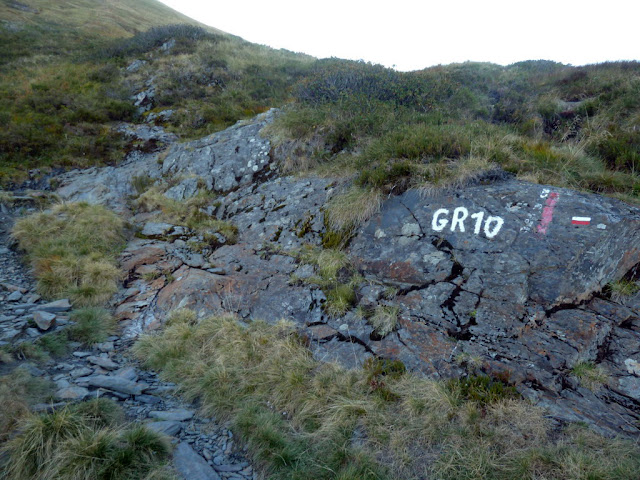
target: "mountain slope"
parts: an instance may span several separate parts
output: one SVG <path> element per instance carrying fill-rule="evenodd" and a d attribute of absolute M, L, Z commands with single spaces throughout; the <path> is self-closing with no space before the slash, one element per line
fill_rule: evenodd
<path fill-rule="evenodd" d="M 157 26 L 169 24 L 182 23 L 204 27 L 204 25 L 178 12 L 155 0 L 65 0 L 53 2 L 45 0 L 3 0 L 0 4 L 0 18 L 7 22 L 51 29 L 54 25 L 60 28 L 79 29 L 92 36 L 115 37 L 130 36 L 138 32 Z M 211 28 L 212 31 L 221 32 Z"/>

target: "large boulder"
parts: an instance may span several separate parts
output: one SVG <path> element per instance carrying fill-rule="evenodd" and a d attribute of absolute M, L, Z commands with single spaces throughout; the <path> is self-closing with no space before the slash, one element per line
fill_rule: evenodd
<path fill-rule="evenodd" d="M 509 377 L 525 396 L 552 408 L 556 418 L 587 421 L 610 433 L 639 433 L 640 401 L 636 384 L 625 367 L 625 360 L 637 356 L 640 326 L 639 311 L 618 305 L 601 296 L 605 285 L 619 280 L 640 264 L 640 210 L 606 197 L 511 180 L 487 186 L 477 186 L 439 196 L 423 197 L 414 189 L 387 201 L 380 212 L 365 225 L 351 244 L 350 254 L 368 280 L 399 290 L 394 302 L 400 309 L 397 331 L 382 339 L 373 338 L 368 344 L 375 353 L 402 359 L 411 368 L 435 376 L 458 376 L 469 358 L 486 373 Z M 597 364 L 610 375 L 610 382 L 594 393 L 578 385 L 571 369 L 583 363 Z"/>

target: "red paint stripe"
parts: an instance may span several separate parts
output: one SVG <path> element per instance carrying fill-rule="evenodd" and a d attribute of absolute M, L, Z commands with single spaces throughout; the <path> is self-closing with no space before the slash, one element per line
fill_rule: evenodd
<path fill-rule="evenodd" d="M 584 221 L 572 220 L 572 224 L 577 225 L 590 225 L 590 222 L 588 221 Z"/>
<path fill-rule="evenodd" d="M 543 234 L 547 234 L 547 229 L 553 218 L 553 213 L 554 209 L 559 197 L 558 193 L 554 192 L 550 194 L 545 203 L 540 222 L 537 227 L 537 232 Z"/>

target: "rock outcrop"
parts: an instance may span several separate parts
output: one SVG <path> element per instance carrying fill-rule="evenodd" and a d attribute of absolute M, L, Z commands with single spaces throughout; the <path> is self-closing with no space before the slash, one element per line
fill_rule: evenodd
<path fill-rule="evenodd" d="M 226 311 L 236 313 L 241 321 L 289 319 L 299 324 L 317 358 L 339 361 L 348 366 L 357 366 L 370 356 L 399 359 L 411 370 L 442 378 L 471 373 L 487 373 L 513 382 L 524 396 L 547 408 L 558 421 L 585 421 L 606 434 L 640 435 L 640 295 L 616 302 L 607 294 L 607 285 L 625 278 L 636 281 L 640 262 L 640 211 L 612 198 L 508 179 L 427 197 L 414 190 L 386 199 L 381 211 L 358 231 L 346 251 L 363 280 L 356 289 L 356 305 L 362 307 L 337 317 L 326 314 L 326 293 L 312 280 L 317 268 L 302 261 L 299 251 L 307 243 L 320 248 L 326 231 L 323 206 L 343 185 L 338 179 L 281 177 L 270 156 L 271 144 L 259 132 L 273 117 L 273 111 L 198 141 L 171 145 L 161 167 L 154 156 L 136 158 L 121 166 L 65 176 L 60 193 L 64 198 L 89 200 L 114 205 L 132 189 L 130 179 L 139 168 L 153 178 L 171 179 L 173 187 L 165 193 L 176 201 L 191 197 L 198 186 L 222 194 L 201 210 L 203 215 L 233 223 L 239 229 L 237 244 L 222 243 L 200 251 L 187 240 L 194 235 L 187 227 L 147 221 L 140 225 L 146 239 L 134 239 L 122 256 L 126 287 L 114 301 L 128 336 L 159 327 L 170 310 L 191 307 L 199 316 Z M 574 368 L 588 363 L 604 370 L 609 378 L 600 388 L 588 389 L 575 377 Z M 381 307 L 393 312 L 389 329 L 376 330 L 362 313 Z"/>

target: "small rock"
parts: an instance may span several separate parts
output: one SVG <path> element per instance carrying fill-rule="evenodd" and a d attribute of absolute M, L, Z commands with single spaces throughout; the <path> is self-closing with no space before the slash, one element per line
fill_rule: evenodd
<path fill-rule="evenodd" d="M 181 422 L 173 421 L 157 421 L 146 424 L 147 428 L 151 429 L 151 430 L 171 436 L 175 436 L 179 434 L 183 426 Z"/>
<path fill-rule="evenodd" d="M 79 358 L 83 358 L 87 357 L 91 355 L 91 353 L 89 352 L 75 351 L 77 352 L 73 352 L 72 355 Z"/>
<path fill-rule="evenodd" d="M 150 238 L 156 238 L 165 236 L 173 230 L 174 225 L 166 223 L 150 222 L 146 223 L 141 233 L 142 236 Z"/>
<path fill-rule="evenodd" d="M 62 299 L 56 301 L 36 306 L 35 310 L 40 311 L 44 311 L 52 313 L 65 312 L 71 310 L 72 307 L 68 299 Z"/>
<path fill-rule="evenodd" d="M 149 395 L 139 395 L 135 397 L 136 401 L 146 404 L 156 404 L 161 402 L 161 399 L 155 396 Z"/>
<path fill-rule="evenodd" d="M 112 370 L 116 369 L 120 366 L 111 359 L 97 356 L 88 356 L 87 359 L 91 364 L 97 365 L 108 370 Z"/>
<path fill-rule="evenodd" d="M 113 375 L 124 378 L 133 382 L 135 382 L 139 379 L 138 374 L 135 368 L 133 367 L 126 367 L 113 372 Z"/>
<path fill-rule="evenodd" d="M 102 352 L 110 352 L 114 350 L 114 343 L 109 341 L 107 342 L 99 343 L 95 345 L 96 348 Z"/>
<path fill-rule="evenodd" d="M 17 291 L 13 291 L 6 299 L 7 301 L 16 302 L 20 300 L 23 296 L 23 295 L 20 291 L 16 290 Z"/>
<path fill-rule="evenodd" d="M 205 459 L 208 461 L 212 460 L 213 456 L 212 452 L 205 448 L 202 453 Z"/>
<path fill-rule="evenodd" d="M 106 388 L 118 392 L 131 395 L 141 395 L 142 393 L 148 386 L 145 384 L 133 382 L 121 377 L 102 375 L 95 375 L 95 376 L 87 378 L 87 381 L 90 386 Z"/>
<path fill-rule="evenodd" d="M 27 335 L 33 338 L 40 336 L 40 332 L 38 329 L 34 328 L 27 328 L 26 331 Z"/>
<path fill-rule="evenodd" d="M 72 378 L 77 378 L 87 376 L 93 373 L 93 369 L 88 367 L 81 367 L 70 371 L 69 373 Z"/>
<path fill-rule="evenodd" d="M 220 480 L 220 476 L 207 463 L 200 455 L 198 455 L 188 443 L 183 441 L 178 446 L 174 452 L 174 466 L 185 479 L 194 480 Z"/>
<path fill-rule="evenodd" d="M 154 418 L 161 420 L 174 421 L 183 421 L 188 420 L 192 418 L 194 414 L 193 412 L 185 409 L 175 409 L 177 410 L 157 411 L 153 411 L 149 412 L 149 417 Z"/>
<path fill-rule="evenodd" d="M 0 285 L 5 289 L 11 292 L 19 291 L 19 292 L 23 294 L 27 292 L 27 289 L 26 289 L 22 287 L 7 283 L 1 283 Z"/>
<path fill-rule="evenodd" d="M 45 331 L 51 328 L 54 323 L 56 319 L 56 314 L 45 311 L 35 311 L 33 317 L 34 321 L 40 330 Z"/>
<path fill-rule="evenodd" d="M 226 472 L 237 472 L 241 471 L 244 467 L 243 465 L 226 465 L 222 464 L 224 465 L 217 465 L 214 467 L 216 471 L 221 472 L 219 473 Z"/>
<path fill-rule="evenodd" d="M 69 386 L 67 387 L 61 388 L 55 393 L 56 398 L 64 400 L 79 400 L 83 399 L 89 395 L 89 391 L 87 388 L 76 386 Z"/>

